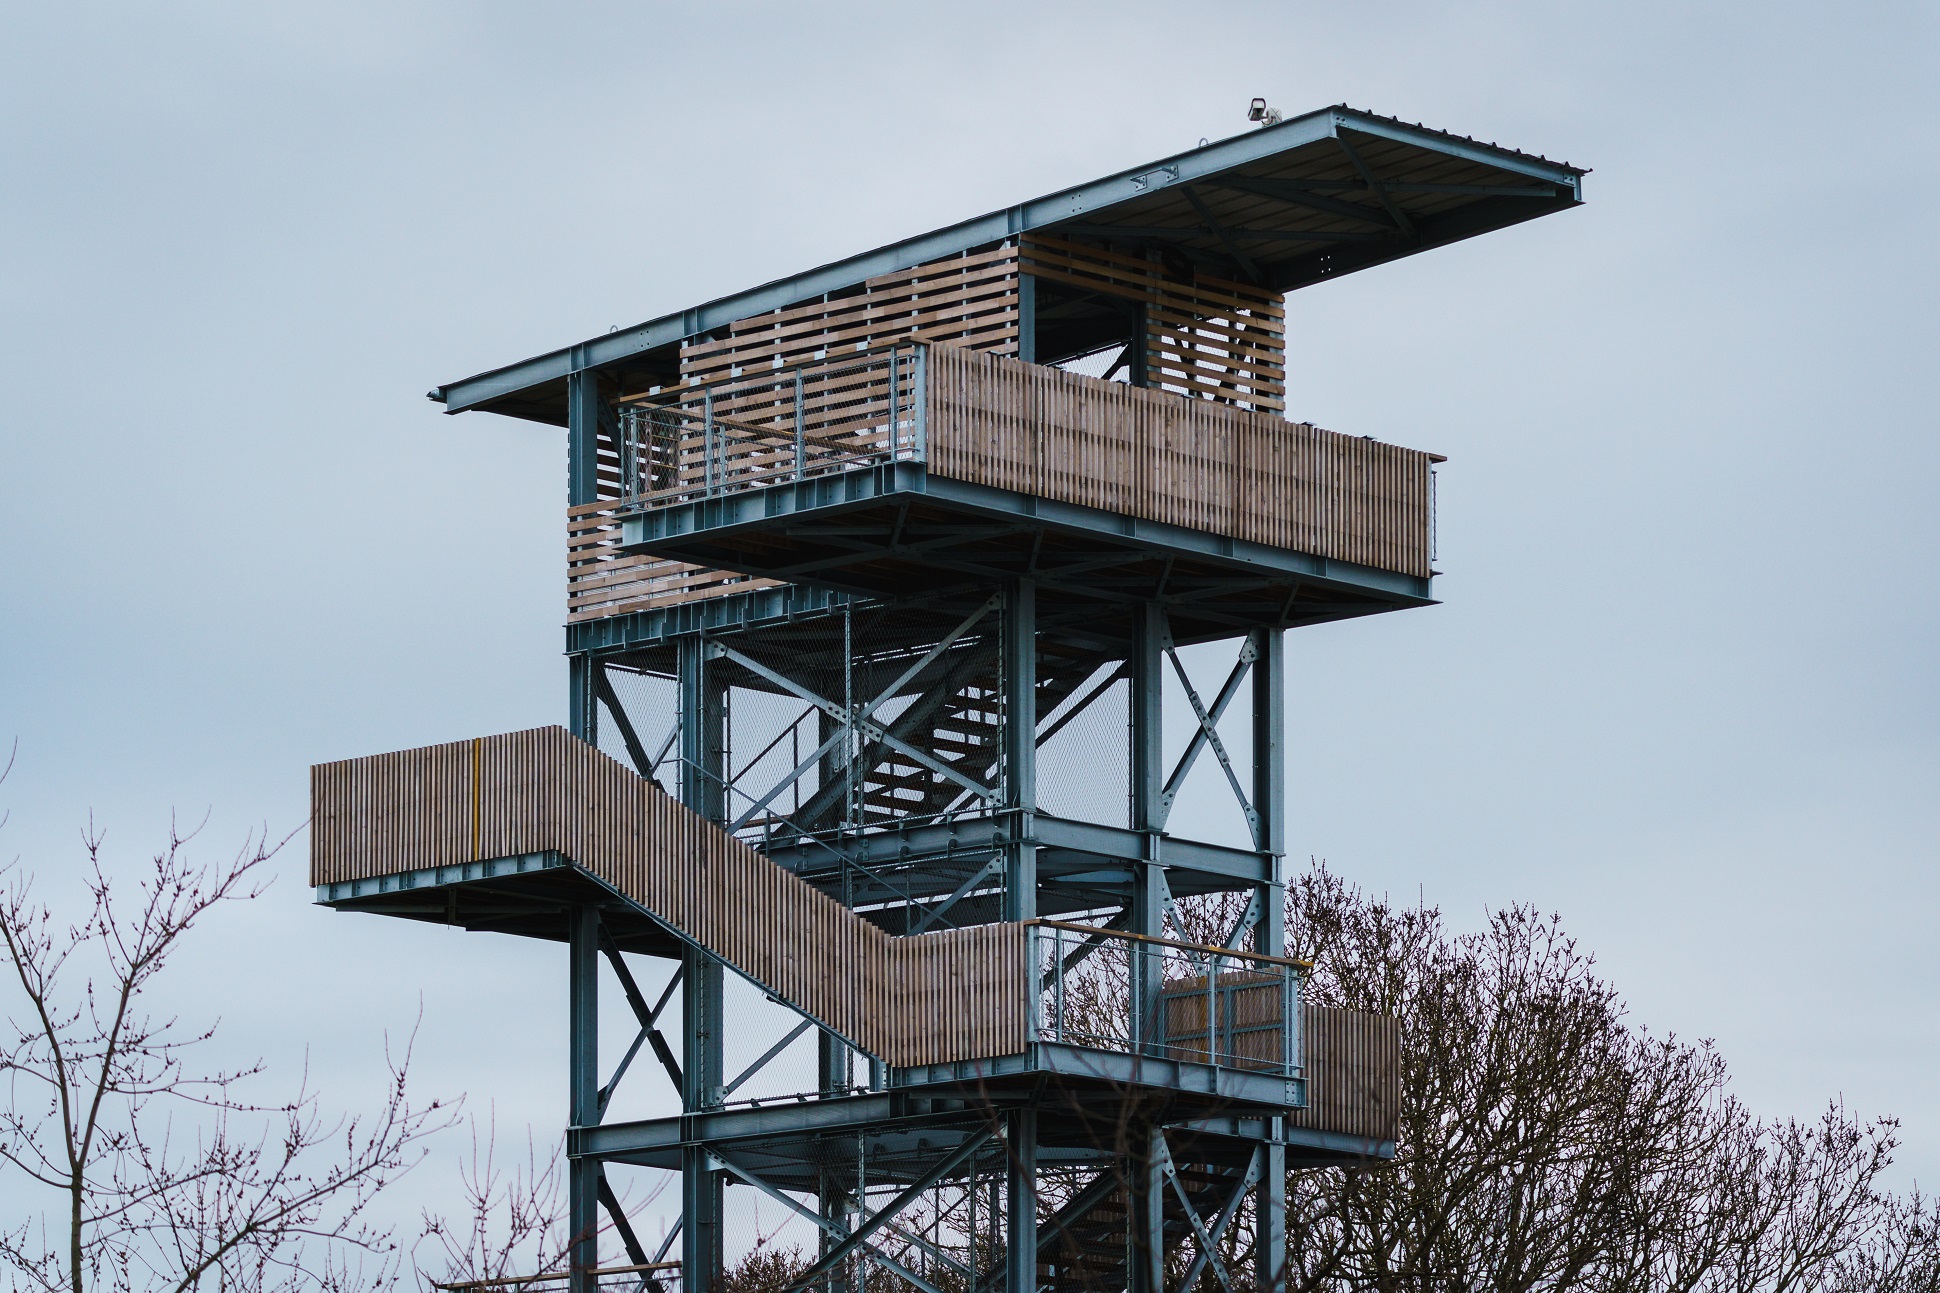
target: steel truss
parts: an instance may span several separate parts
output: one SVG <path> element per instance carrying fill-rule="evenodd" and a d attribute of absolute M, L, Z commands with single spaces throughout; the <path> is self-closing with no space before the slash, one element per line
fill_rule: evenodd
<path fill-rule="evenodd" d="M 1111 624 L 1067 610 L 1052 587 L 1012 578 L 977 598 L 907 603 L 894 641 L 870 636 L 900 604 L 854 600 L 768 628 L 696 629 L 639 649 L 576 656 L 574 709 L 581 737 L 598 741 L 601 721 L 623 758 L 826 891 L 896 933 L 1078 911 L 1104 931 L 1162 937 L 1177 931 L 1180 896 L 1227 890 L 1247 897 L 1222 946 L 1282 954 L 1283 630 L 1255 625 L 1235 635 L 1233 664 L 1209 699 L 1186 671 L 1167 605 L 1135 601 Z M 722 965 L 692 948 L 654 994 L 644 991 L 595 914 L 574 927 L 574 1125 L 571 1175 L 574 1230 L 596 1237 L 600 1207 L 636 1264 L 654 1256 L 632 1239 L 602 1172 L 610 1160 L 680 1171 L 682 1293 L 708 1293 L 723 1273 L 722 1197 L 729 1184 L 776 1201 L 822 1236 L 801 1286 L 854 1293 L 867 1265 L 923 1293 L 953 1287 L 1163 1293 L 1167 1256 L 1187 1253 L 1182 1291 L 1207 1273 L 1228 1291 L 1237 1280 L 1226 1255 L 1240 1217 L 1248 1218 L 1261 1290 L 1279 1288 L 1276 1246 L 1283 1225 L 1286 1131 L 1271 1109 L 1255 1109 L 1219 1137 L 1180 1129 L 1163 1090 L 1066 1076 L 969 1081 L 940 1071 L 888 1072 L 805 1017 L 781 1029 L 754 1062 L 731 1076 L 721 1066 Z M 1045 817 L 1037 806 L 1038 749 L 1109 696 L 1126 707 L 1127 822 L 1120 827 Z M 1250 850 L 1179 839 L 1166 829 L 1191 773 L 1209 752 L 1248 827 Z M 683 1101 L 679 1125 L 600 1128 L 615 1088 L 649 1050 Z M 759 1072 L 813 1031 L 819 1056 L 819 1089 L 782 1105 L 730 1101 Z M 602 960 L 628 1001 L 637 1026 L 603 1082 L 588 1007 Z M 758 692 L 799 711 L 752 759 L 729 753 L 729 691 Z M 612 669 L 644 670 L 667 680 L 679 711 L 664 732 L 624 705 Z M 1176 760 L 1161 761 L 1168 671 L 1182 694 L 1189 738 Z M 1252 758 L 1235 757 L 1221 731 L 1250 709 Z M 939 1191 L 972 1241 L 938 1241 Z M 575 1271 L 598 1269 L 592 1237 L 574 1248 Z M 682 998 L 677 1042 L 661 1026 L 675 994 Z M 783 766 L 757 782 L 748 770 L 780 750 Z M 876 1100 L 865 1124 L 845 1122 L 856 1100 Z M 1108 936 L 1103 932 L 1065 957 L 1070 969 Z M 838 1120 L 811 1136 L 818 1107 Z M 1153 999 L 1156 978 L 1134 990 Z"/>

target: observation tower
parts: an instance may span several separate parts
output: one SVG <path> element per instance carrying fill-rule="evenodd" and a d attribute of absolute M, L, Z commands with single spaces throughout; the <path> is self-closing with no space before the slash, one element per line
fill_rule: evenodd
<path fill-rule="evenodd" d="M 1307 1002 L 1283 931 L 1288 630 L 1433 604 L 1433 454 L 1290 420 L 1284 302 L 1293 290 L 1580 204 L 1582 169 L 1339 106 L 1291 119 L 438 388 L 445 411 L 496 413 L 566 430 L 566 714 L 562 725 L 319 765 L 313 771 L 312 879 L 318 903 L 566 945 L 571 1285 L 712 1291 L 721 1285 L 735 1191 L 816 1236 L 791 1288 L 958 1293 L 1284 1289 L 1286 1173 L 1392 1157 L 1400 1092 L 1395 1021 Z M 624 1167 L 678 1176 L 679 1224 L 645 1238 L 609 1179 Z M 623 1117 L 628 1088 L 670 1083 L 679 1113 Z M 601 1041 L 600 993 L 623 997 L 629 1026 Z"/>

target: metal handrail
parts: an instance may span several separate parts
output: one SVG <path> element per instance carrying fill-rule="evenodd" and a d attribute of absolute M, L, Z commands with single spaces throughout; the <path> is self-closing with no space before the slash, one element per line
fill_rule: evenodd
<path fill-rule="evenodd" d="M 1098 1050 L 1154 1056 L 1293 1077 L 1300 1074 L 1300 978 L 1309 963 L 1296 959 L 1039 918 L 1028 922 L 1031 1032 L 1035 1038 Z M 1099 958 L 1099 951 L 1117 943 L 1118 954 Z"/>
<path fill-rule="evenodd" d="M 806 479 L 892 461 L 924 461 L 927 451 L 927 346 L 920 342 L 807 361 L 703 386 L 679 387 L 618 405 L 616 435 L 622 481 L 622 512 Z M 759 420 L 717 412 L 752 402 L 763 406 Z M 768 454 L 770 460 L 758 467 L 737 469 L 736 459 Z M 845 422 L 844 403 L 856 406 Z M 697 433 L 699 455 L 692 454 Z"/>

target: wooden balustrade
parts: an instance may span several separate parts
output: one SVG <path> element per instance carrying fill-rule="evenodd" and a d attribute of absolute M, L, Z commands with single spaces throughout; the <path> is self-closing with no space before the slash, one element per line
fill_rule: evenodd
<path fill-rule="evenodd" d="M 928 469 L 932 474 L 1415 576 L 1430 574 L 1432 454 L 1336 433 L 1264 413 L 941 345 L 932 347 L 928 363 Z"/>
<path fill-rule="evenodd" d="M 894 938 L 560 727 L 549 727 L 318 765 L 312 769 L 311 884 L 326 885 L 538 853 L 558 853 L 662 923 L 893 1066 L 940 1064 L 1018 1054 L 1030 1043 L 1032 972 L 1026 923 L 999 923 Z M 1289 1116 L 1296 1125 L 1391 1141 L 1398 1104 L 1399 1031 L 1392 1018 L 1308 1005 L 1302 1012 L 1302 1046 L 1309 1104 Z M 1222 1059 L 1243 1067 L 1271 1068 L 1280 1038 L 1259 1013 L 1279 998 L 1278 986 L 1242 1003 L 1243 1053 Z M 1172 1014 L 1197 1008 L 1198 994 L 1167 1006 Z M 1169 1019 L 1181 1036 L 1192 1032 L 1193 1020 Z"/>

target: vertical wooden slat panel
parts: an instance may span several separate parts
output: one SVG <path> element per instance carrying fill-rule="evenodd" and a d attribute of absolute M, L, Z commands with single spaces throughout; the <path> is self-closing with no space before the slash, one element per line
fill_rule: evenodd
<path fill-rule="evenodd" d="M 990 354 L 936 345 L 930 350 L 929 469 L 932 474 L 1425 577 L 1430 573 L 1430 519 L 1425 486 L 1431 455 L 1286 421 L 1275 415 L 1025 364 Z"/>

